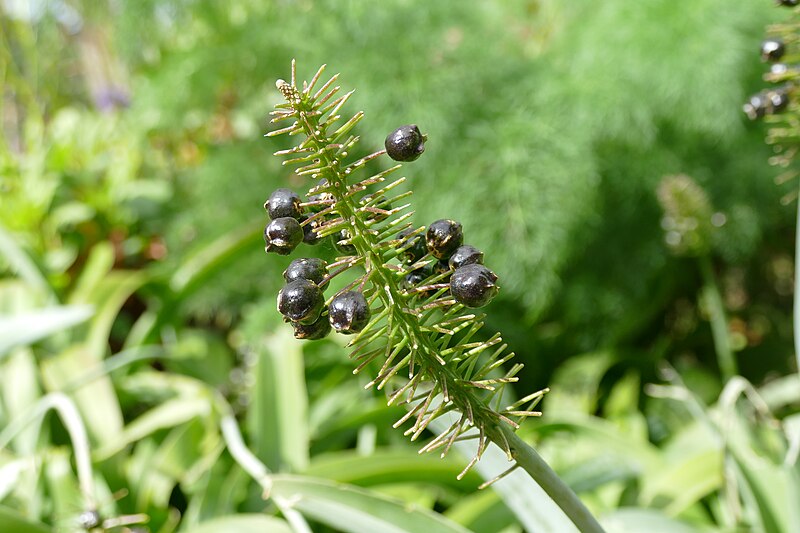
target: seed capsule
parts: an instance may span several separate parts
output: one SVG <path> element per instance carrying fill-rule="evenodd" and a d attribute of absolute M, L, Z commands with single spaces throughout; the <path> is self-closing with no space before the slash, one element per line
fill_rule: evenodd
<path fill-rule="evenodd" d="M 272 220 L 284 217 L 289 217 L 297 219 L 300 218 L 301 212 L 300 204 L 301 202 L 300 197 L 294 192 L 287 188 L 279 188 L 272 193 L 264 206 Z"/>
<path fill-rule="evenodd" d="M 394 160 L 404 162 L 408 162 L 416 160 L 425 150 L 424 144 L 425 140 L 417 125 L 406 125 L 398 128 L 388 135 L 385 140 L 385 147 L 388 155 Z"/>
<path fill-rule="evenodd" d="M 355 291 L 348 291 L 335 296 L 331 302 L 329 308 L 329 320 L 334 329 L 341 333 L 348 334 L 359 332 L 366 326 L 369 321 L 371 314 L 370 310 L 365 298 L 362 293 Z"/>
<path fill-rule="evenodd" d="M 455 300 L 468 307 L 481 307 L 489 303 L 498 292 L 498 288 L 496 284 L 497 276 L 491 271 L 482 265 L 478 264 L 470 264 L 458 268 L 452 275 L 450 281 L 450 291 Z"/>
<path fill-rule="evenodd" d="M 446 219 L 442 219 L 434 222 L 429 226 L 426 235 L 426 241 L 427 247 L 431 254 L 438 259 L 448 259 L 452 254 L 463 242 L 463 232 L 461 224 L 455 221 Z"/>
<path fill-rule="evenodd" d="M 778 61 L 785 55 L 785 45 L 781 39 L 775 38 L 770 38 L 763 41 L 761 45 L 761 56 L 763 61 L 768 61 L 773 62 Z"/>
<path fill-rule="evenodd" d="M 327 273 L 327 262 L 318 258 L 299 258 L 293 260 L 286 269 L 283 274 L 284 280 L 288 283 L 298 279 L 304 279 L 314 282 L 317 286 L 322 287 L 322 281 L 325 277 Z"/>
<path fill-rule="evenodd" d="M 463 245 L 456 249 L 452 256 L 449 259 L 449 265 L 451 269 L 456 269 L 469 264 L 483 264 L 484 254 L 476 248 L 470 245 Z"/>
<path fill-rule="evenodd" d="M 302 340 L 316 340 L 324 338 L 331 330 L 331 326 L 327 315 L 326 317 L 323 312 L 316 321 L 310 324 L 293 323 L 294 331 L 294 338 Z"/>
<path fill-rule="evenodd" d="M 402 253 L 403 261 L 408 264 L 412 264 L 421 259 L 428 253 L 428 251 L 423 234 L 419 234 L 409 237 L 409 236 L 414 230 L 410 228 L 398 233 L 397 238 L 401 241 L 397 248 L 406 248 Z"/>
<path fill-rule="evenodd" d="M 303 230 L 296 219 L 289 217 L 281 217 L 273 220 L 265 227 L 264 236 L 267 252 L 273 252 L 282 255 L 289 255 L 303 239 Z"/>
<path fill-rule="evenodd" d="M 304 279 L 295 279 L 282 288 L 278 294 L 277 303 L 278 311 L 288 319 L 293 322 L 297 322 L 303 324 L 310 324 L 316 321 L 319 317 L 324 306 L 324 299 L 321 289 L 312 281 Z"/>

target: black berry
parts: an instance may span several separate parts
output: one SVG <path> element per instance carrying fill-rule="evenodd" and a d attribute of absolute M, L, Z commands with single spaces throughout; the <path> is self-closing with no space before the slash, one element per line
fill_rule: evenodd
<path fill-rule="evenodd" d="M 769 61 L 773 62 L 778 61 L 782 58 L 785 53 L 785 46 L 782 40 L 775 38 L 771 38 L 763 41 L 761 45 L 761 56 L 764 61 Z"/>
<path fill-rule="evenodd" d="M 766 96 L 769 103 L 769 111 L 772 113 L 778 113 L 783 111 L 789 106 L 789 96 L 787 90 L 783 88 L 767 91 Z"/>
<path fill-rule="evenodd" d="M 329 308 L 329 320 L 334 329 L 341 333 L 350 334 L 360 331 L 366 326 L 369 321 L 371 315 L 370 310 L 365 298 L 362 293 L 355 291 L 348 291 L 335 296 L 331 302 Z"/>
<path fill-rule="evenodd" d="M 456 249 L 452 256 L 449 259 L 449 267 L 454 270 L 469 264 L 483 264 L 484 253 L 470 245 L 463 245 Z"/>
<path fill-rule="evenodd" d="M 425 268 L 421 268 L 413 271 L 405 275 L 402 280 L 400 284 L 401 288 L 407 290 L 412 289 L 418 286 L 419 284 L 430 276 L 430 271 Z"/>
<path fill-rule="evenodd" d="M 325 277 L 327 273 L 326 269 L 327 262 L 318 258 L 299 258 L 292 261 L 284 272 L 283 276 L 286 282 L 291 282 L 297 279 L 305 279 L 313 282 L 321 287 L 322 281 Z"/>
<path fill-rule="evenodd" d="M 327 203 L 333 202 L 333 195 L 329 192 L 318 192 L 318 193 L 308 196 L 308 202 L 326 202 L 315 205 L 309 207 L 310 210 L 315 211 L 319 211 L 327 207 Z M 328 183 L 327 179 L 323 178 L 317 183 L 316 189 L 323 189 L 327 187 Z"/>
<path fill-rule="evenodd" d="M 415 270 L 405 275 L 399 284 L 401 288 L 407 291 L 418 287 L 435 272 L 431 265 L 426 265 L 426 266 Z M 432 290 L 428 290 L 424 291 L 416 291 L 413 293 L 423 298 L 426 298 L 432 295 L 436 291 Z"/>
<path fill-rule="evenodd" d="M 79 515 L 78 519 L 78 523 L 79 527 L 86 530 L 90 530 L 99 528 L 102 524 L 102 519 L 98 511 L 94 510 L 88 510 L 90 511 L 85 511 Z"/>
<path fill-rule="evenodd" d="M 398 248 L 405 248 L 401 254 L 405 263 L 410 264 L 418 261 L 428 253 L 428 251 L 423 234 L 417 234 L 411 237 L 408 236 L 415 230 L 409 228 L 398 233 L 397 237 L 400 241 Z"/>
<path fill-rule="evenodd" d="M 346 255 L 351 255 L 356 253 L 356 247 L 350 243 L 351 236 L 349 230 L 343 229 L 332 236 L 334 247 L 339 253 Z"/>
<path fill-rule="evenodd" d="M 307 340 L 316 340 L 324 338 L 331 331 L 331 326 L 327 316 L 321 314 L 319 318 L 314 322 L 310 324 L 293 323 L 294 331 L 294 336 L 296 339 Z"/>
<path fill-rule="evenodd" d="M 796 7 L 796 6 L 800 5 L 800 0 L 777 0 L 777 4 L 781 6 L 790 7 Z"/>
<path fill-rule="evenodd" d="M 284 217 L 299 218 L 301 214 L 301 210 L 300 205 L 301 201 L 299 196 L 291 190 L 286 188 L 279 188 L 272 193 L 264 206 L 272 220 Z"/>
<path fill-rule="evenodd" d="M 324 301 L 322 290 L 312 281 L 304 279 L 295 279 L 282 288 L 278 294 L 277 303 L 278 311 L 290 321 L 305 324 L 309 324 L 315 322 L 319 317 L 324 305 Z"/>
<path fill-rule="evenodd" d="M 416 125 L 406 125 L 398 128 L 388 135 L 385 140 L 385 146 L 387 153 L 393 160 L 407 162 L 416 160 L 424 151 L 424 145 L 425 139 Z"/>
<path fill-rule="evenodd" d="M 427 247 L 431 254 L 438 259 L 448 259 L 457 248 L 463 244 L 463 232 L 461 224 L 452 220 L 442 219 L 434 222 L 429 226 L 426 235 L 426 241 Z"/>
<path fill-rule="evenodd" d="M 282 255 L 289 255 L 303 239 L 304 233 L 300 225 L 296 219 L 289 217 L 281 217 L 273 220 L 265 227 L 264 236 L 267 252 L 273 252 Z"/>
<path fill-rule="evenodd" d="M 450 279 L 450 290 L 452 295 L 456 301 L 468 307 L 481 307 L 489 303 L 498 292 L 498 288 L 495 283 L 498 277 L 491 271 L 482 265 L 478 264 L 469 264 L 461 267 L 455 270 Z"/>
<path fill-rule="evenodd" d="M 743 105 L 743 110 L 747 117 L 753 120 L 763 117 L 766 112 L 768 103 L 764 95 L 759 93 L 754 95 L 749 98 L 748 102 Z"/>
<path fill-rule="evenodd" d="M 302 226 L 303 232 L 303 242 L 310 245 L 314 245 L 318 244 L 322 240 L 319 236 L 316 231 L 317 224 L 319 219 L 316 219 Z M 308 215 L 302 215 L 300 221 L 303 222 L 308 218 Z"/>

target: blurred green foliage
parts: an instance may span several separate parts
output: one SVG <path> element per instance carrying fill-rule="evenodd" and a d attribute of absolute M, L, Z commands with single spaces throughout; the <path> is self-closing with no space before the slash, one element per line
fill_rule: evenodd
<path fill-rule="evenodd" d="M 476 479 L 454 484 L 457 463 L 426 471 L 396 430 L 381 398 L 363 388 L 337 341 L 300 346 L 287 336 L 273 305 L 287 259 L 261 254 L 262 202 L 278 186 L 307 187 L 270 155 L 284 145 L 264 138 L 267 113 L 280 97 L 273 85 L 295 57 L 304 78 L 326 62 L 368 117 L 359 127 L 364 149 L 379 148 L 386 133 L 400 124 L 415 123 L 430 137 L 422 160 L 404 167 L 420 225 L 445 216 L 462 221 L 468 241 L 486 251 L 486 263 L 501 276 L 502 295 L 487 309 L 491 326 L 500 329 L 527 368 L 525 391 L 557 381 L 554 409 L 581 413 L 581 424 L 558 419 L 530 432 L 597 512 L 635 504 L 700 525 L 730 524 L 721 470 L 705 480 L 692 478 L 695 499 L 682 500 L 668 475 L 680 445 L 667 445 L 702 422 L 687 420 L 683 408 L 641 394 L 663 360 L 670 361 L 699 402 L 715 403 L 721 392 L 707 303 L 698 295 L 704 280 L 695 260 L 670 254 L 656 191 L 665 176 L 685 174 L 703 191 L 716 222 L 709 247 L 741 373 L 757 384 L 792 371 L 791 320 L 793 207 L 779 202 L 791 185 L 775 185 L 761 126 L 746 123 L 739 105 L 759 84 L 758 45 L 766 24 L 783 16 L 768 0 L 731 4 L 722 0 L 519 0 L 482 3 L 385 1 L 142 0 L 133 2 L 39 1 L 0 3 L 0 230 L 0 320 L 19 319 L 29 334 L 2 342 L 0 431 L 49 391 L 70 393 L 88 426 L 108 513 L 148 513 L 153 531 L 171 531 L 179 524 L 173 508 L 184 511 L 183 528 L 232 513 L 274 511 L 221 448 L 215 394 L 231 403 L 257 456 L 273 469 L 366 486 L 438 510 L 473 530 L 491 531 L 493 525 L 526 523 L 493 493 L 473 495 Z M 75 482 L 69 471 L 64 427 L 49 418 L 40 433 L 21 433 L 0 456 L 0 478 L 16 480 L 13 491 L 0 485 L 0 519 L 64 524 L 82 509 L 67 497 Z M 650 462 L 625 461 L 615 450 L 631 440 Z M 354 448 L 372 458 L 361 478 L 352 473 Z M 44 478 L 19 462 L 33 452 L 47 465 Z M 773 513 L 763 502 L 748 508 L 747 524 Z M 777 403 L 782 417 L 798 410 L 795 398 Z M 716 461 L 721 453 L 706 433 L 700 440 Z M 479 516 L 457 502 L 465 498 L 487 514 Z M 780 446 L 767 443 L 768 455 L 778 465 Z M 110 493 L 124 487 L 131 494 L 115 503 Z M 598 367 L 574 370 L 587 358 Z M 794 519 L 778 513 L 779 525 Z"/>

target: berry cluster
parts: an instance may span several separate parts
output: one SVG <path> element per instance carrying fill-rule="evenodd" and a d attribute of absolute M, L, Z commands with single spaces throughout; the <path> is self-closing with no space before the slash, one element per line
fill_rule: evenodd
<path fill-rule="evenodd" d="M 483 265 L 483 253 L 473 246 L 463 244 L 462 224 L 452 220 L 442 219 L 433 222 L 423 234 L 424 227 L 416 230 L 409 227 L 399 233 L 395 245 L 403 265 L 399 271 L 404 275 L 400 285 L 407 295 L 429 297 L 441 290 L 440 296 L 449 294 L 454 301 L 468 307 L 481 307 L 489 303 L 498 292 L 497 276 Z M 332 329 L 345 334 L 358 333 L 368 324 L 371 314 L 368 303 L 363 293 L 355 290 L 342 290 L 326 303 L 323 293 L 331 278 L 354 264 L 354 257 L 357 252 L 348 228 L 330 232 L 333 248 L 345 257 L 332 266 L 345 266 L 330 273 L 327 261 L 315 258 L 301 258 L 293 260 L 283 274 L 286 284 L 279 292 L 277 300 L 278 311 L 293 325 L 295 338 L 311 340 L 324 338 Z M 280 188 L 272 192 L 264 205 L 270 219 L 264 230 L 265 252 L 288 256 L 301 242 L 313 245 L 318 244 L 331 227 L 338 228 L 333 191 L 324 177 L 309 193 L 305 203 L 298 194 L 287 188 Z M 415 124 L 398 127 L 385 138 L 385 152 L 396 161 L 415 161 L 424 151 L 425 137 Z M 359 201 L 366 223 L 379 223 L 392 215 L 392 202 L 381 192 L 364 195 Z"/>
<path fill-rule="evenodd" d="M 467 307 L 481 307 L 489 303 L 498 292 L 497 276 L 483 265 L 483 253 L 472 245 L 463 245 L 463 232 L 461 224 L 453 220 L 441 219 L 432 223 L 423 236 L 422 229 L 414 230 L 408 229 L 398 234 L 398 246 L 405 264 L 409 266 L 409 271 L 403 278 L 401 286 L 410 293 L 417 293 L 427 297 L 436 289 L 443 289 L 449 293 L 455 301 Z M 449 277 L 449 283 L 430 284 L 431 281 L 445 281 Z M 432 260 L 424 262 L 430 256 Z"/>
<path fill-rule="evenodd" d="M 477 451 L 459 478 L 475 465 L 491 439 L 512 456 L 502 425 L 517 429 L 521 420 L 541 414 L 534 410 L 544 391 L 529 394 L 509 405 L 502 392 L 507 385 L 517 381 L 522 364 L 508 364 L 514 354 L 507 352 L 500 333 L 481 336 L 484 316 L 472 309 L 487 304 L 498 292 L 496 275 L 483 265 L 483 252 L 464 243 L 463 227 L 456 221 L 441 219 L 426 227 L 413 228 L 409 203 L 400 202 L 412 191 L 388 194 L 404 182 L 405 178 L 386 180 L 401 164 L 356 178 L 369 162 L 385 154 L 395 161 L 416 161 L 425 150 L 426 137 L 415 124 L 398 127 L 385 138 L 384 149 L 354 160 L 350 155 L 360 138 L 350 133 L 365 114 L 358 112 L 345 121 L 339 113 L 353 92 L 337 97 L 336 75 L 321 84 L 322 66 L 309 82 L 298 82 L 293 61 L 290 81 L 278 80 L 276 86 L 286 99 L 271 112 L 272 122 L 288 124 L 267 136 L 288 135 L 300 139 L 293 147 L 277 151 L 275 155 L 290 157 L 283 163 L 295 166 L 294 174 L 316 180 L 305 201 L 284 188 L 272 194 L 266 206 L 272 220 L 265 231 L 266 251 L 288 255 L 309 231 L 314 237 L 305 241 L 314 243 L 330 237 L 339 255 L 331 264 L 317 259 L 296 259 L 283 274 L 287 283 L 278 296 L 278 310 L 294 325 L 296 338 L 315 339 L 323 337 L 332 329 L 354 335 L 348 344 L 357 374 L 370 366 L 379 369 L 368 385 L 387 392 L 387 404 L 407 406 L 406 414 L 395 423 L 395 427 L 411 422 L 405 433 L 415 440 L 443 413 L 461 413 L 422 450 L 442 449 L 443 457 L 456 440 L 477 428 Z M 358 268 L 355 278 L 326 300 L 323 293 L 336 275 Z"/>
<path fill-rule="evenodd" d="M 795 52 L 789 46 L 782 35 L 767 37 L 761 44 L 760 53 L 762 61 L 770 63 L 770 70 L 764 77 L 768 81 L 778 85 L 772 88 L 763 90 L 751 96 L 743 106 L 743 111 L 752 121 L 768 115 L 778 114 L 784 111 L 789 107 L 795 88 L 795 81 L 800 73 L 797 67 L 786 63 Z M 794 7 L 800 5 L 800 0 L 777 0 L 778 5 L 789 7 Z"/>

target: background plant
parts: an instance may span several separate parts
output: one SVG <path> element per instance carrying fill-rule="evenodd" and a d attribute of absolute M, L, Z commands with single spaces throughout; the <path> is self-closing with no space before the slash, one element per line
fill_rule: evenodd
<path fill-rule="evenodd" d="M 360 134 L 374 149 L 394 126 L 414 120 L 430 135 L 424 168 L 407 166 L 419 219 L 458 218 L 473 242 L 481 243 L 505 284 L 487 314 L 525 364 L 524 391 L 553 386 L 543 409 L 549 415 L 524 433 L 599 516 L 623 507 L 617 515 L 662 521 L 665 515 L 695 527 L 731 524 L 715 502 L 726 486 L 718 475 L 674 506 L 675 487 L 691 486 L 633 462 L 620 461 L 611 443 L 639 442 L 667 469 L 696 438 L 680 401 L 645 395 L 645 383 L 671 384 L 658 374 L 658 363 L 667 359 L 701 405 L 715 405 L 723 390 L 697 260 L 672 254 L 665 244 L 656 189 L 665 175 L 690 175 L 726 222 L 714 231 L 708 252 L 740 373 L 760 389 L 794 370 L 790 315 L 794 208 L 779 203 L 795 184 L 775 185 L 762 125 L 744 120 L 740 108 L 748 95 L 765 87 L 758 52 L 766 24 L 791 15 L 765 0 L 731 8 L 720 0 L 642 3 L 523 1 L 465 9 L 451 1 L 425 6 L 389 1 L 379 10 L 368 4 L 233 2 L 30 2 L 22 19 L 4 4 L 2 19 L 2 119 L 3 331 L 21 331 L 18 320 L 31 318 L 28 338 L 3 336 L 1 428 L 25 414 L 43 393 L 65 389 L 76 402 L 91 439 L 99 500 L 104 515 L 147 513 L 151 530 L 175 529 L 180 508 L 184 528 L 224 515 L 264 511 L 260 491 L 223 451 L 219 422 L 227 414 L 213 398 L 220 391 L 239 418 L 247 442 L 269 469 L 343 481 L 435 509 L 473 530 L 518 529 L 528 519 L 513 499 L 495 491 L 474 492 L 478 474 L 453 482 L 463 462 L 432 462 L 417 456 L 389 425 L 393 417 L 356 377 L 337 339 L 298 349 L 275 318 L 274 299 L 285 262 L 260 254 L 263 195 L 288 181 L 261 135 L 267 131 L 263 112 L 278 100 L 272 84 L 293 56 L 306 66 L 326 62 L 358 89 L 359 106 L 371 117 Z M 64 528 L 85 506 L 56 495 L 75 493 L 69 441 L 58 419 L 48 417 L 40 434 L 15 439 L 3 452 L 3 513 Z M 120 365 L 92 384 L 104 402 L 83 401 L 71 386 Z M 798 408 L 790 393 L 772 414 L 782 422 Z M 106 67 L 89 72 L 79 58 L 98 49 Z M 110 108 L 96 98 L 104 84 L 122 91 Z M 457 201 L 444 192 L 457 186 L 477 193 Z M 753 448 L 777 436 L 764 428 Z M 780 446 L 770 444 L 768 456 L 781 463 Z M 757 503 L 743 503 L 750 525 Z M 123 488 L 130 493 L 116 502 L 110 493 Z"/>

